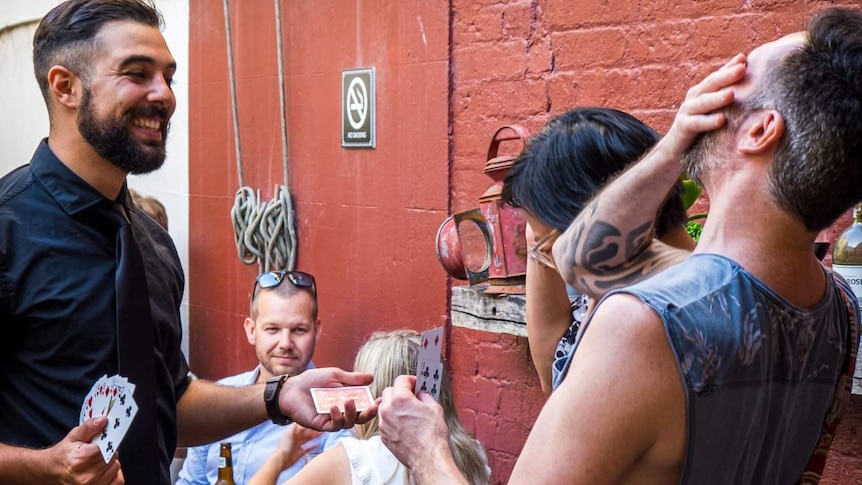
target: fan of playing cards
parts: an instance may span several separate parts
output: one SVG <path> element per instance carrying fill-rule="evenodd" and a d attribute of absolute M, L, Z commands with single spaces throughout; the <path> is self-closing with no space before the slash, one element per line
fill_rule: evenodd
<path fill-rule="evenodd" d="M 103 375 L 93 386 L 86 396 L 81 409 L 79 425 L 92 418 L 107 417 L 108 423 L 103 433 L 95 437 L 93 442 L 98 444 L 102 455 L 107 464 L 119 446 L 138 410 L 138 407 L 133 398 L 135 386 L 124 377 L 116 375 L 110 377 Z"/>

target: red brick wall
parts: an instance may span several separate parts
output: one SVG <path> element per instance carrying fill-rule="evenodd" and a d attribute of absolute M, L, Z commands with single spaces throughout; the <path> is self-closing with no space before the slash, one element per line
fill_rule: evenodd
<path fill-rule="evenodd" d="M 517 458 L 544 401 L 538 379 L 533 368 L 526 339 L 505 334 L 498 334 L 462 328 L 453 328 L 450 361 L 453 372 L 453 385 L 460 410 L 459 415 L 467 428 L 473 430 L 478 438 L 486 447 L 494 483 L 506 483 Z"/>

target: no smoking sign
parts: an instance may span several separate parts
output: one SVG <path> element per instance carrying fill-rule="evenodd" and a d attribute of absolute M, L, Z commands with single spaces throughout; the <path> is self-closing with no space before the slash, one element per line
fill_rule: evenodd
<path fill-rule="evenodd" d="M 364 69 L 347 70 L 342 72 L 342 147 L 375 148 L 375 72 L 373 67 Z"/>

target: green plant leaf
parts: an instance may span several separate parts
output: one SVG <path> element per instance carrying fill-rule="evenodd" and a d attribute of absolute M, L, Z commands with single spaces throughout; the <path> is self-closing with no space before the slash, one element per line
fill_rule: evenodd
<path fill-rule="evenodd" d="M 691 220 L 686 224 L 686 228 L 687 233 L 691 236 L 694 241 L 698 241 L 700 236 L 702 232 L 703 226 L 699 223 Z"/>
<path fill-rule="evenodd" d="M 702 190 L 697 184 L 687 178 L 682 180 L 684 190 L 683 197 L 683 201 L 685 209 L 687 210 L 693 205 L 700 195 Z"/>

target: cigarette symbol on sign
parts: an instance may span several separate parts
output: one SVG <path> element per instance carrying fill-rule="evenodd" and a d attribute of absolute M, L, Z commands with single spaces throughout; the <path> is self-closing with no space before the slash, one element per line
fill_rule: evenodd
<path fill-rule="evenodd" d="M 348 120 L 352 128 L 358 130 L 362 128 L 365 122 L 368 112 L 368 100 L 367 89 L 362 79 L 358 77 L 352 79 L 349 85 L 347 95 L 347 110 Z"/>

